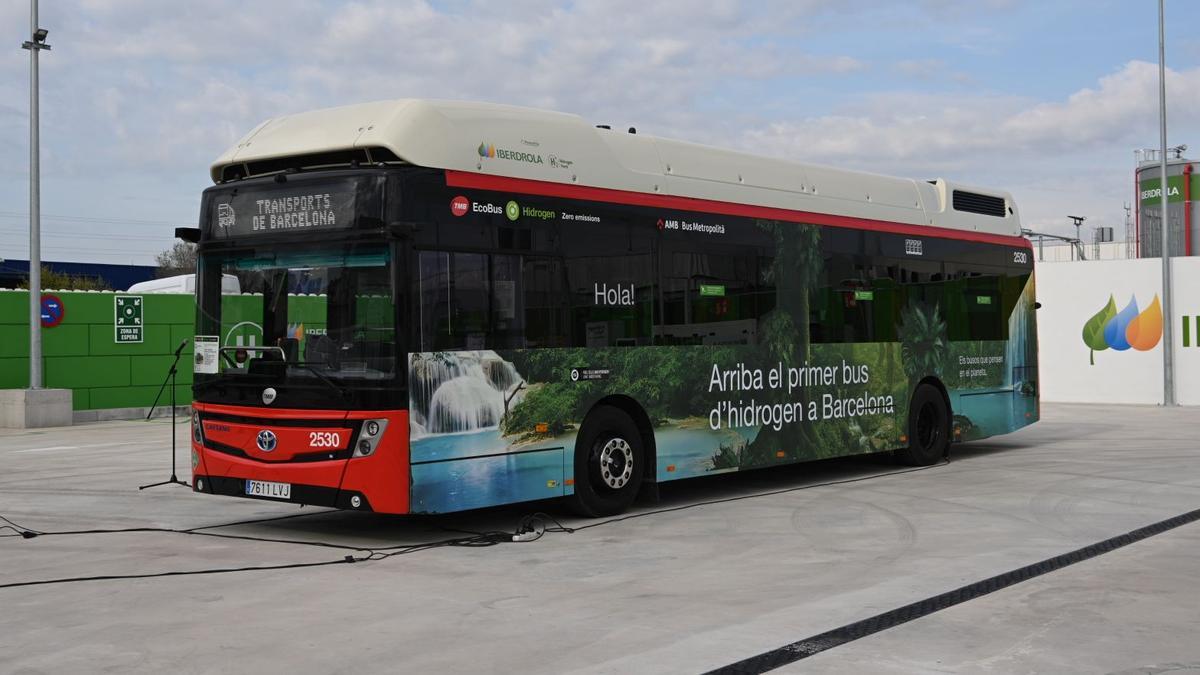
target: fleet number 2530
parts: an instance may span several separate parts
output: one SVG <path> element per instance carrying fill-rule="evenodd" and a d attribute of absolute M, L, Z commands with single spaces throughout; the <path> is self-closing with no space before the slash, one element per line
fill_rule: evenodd
<path fill-rule="evenodd" d="M 310 432 L 310 447 L 323 448 L 339 448 L 341 445 L 340 433 L 334 432 Z"/>

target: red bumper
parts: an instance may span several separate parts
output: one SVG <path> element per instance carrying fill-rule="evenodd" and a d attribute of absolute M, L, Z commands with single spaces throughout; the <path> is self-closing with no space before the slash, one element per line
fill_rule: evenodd
<path fill-rule="evenodd" d="M 286 483 L 292 487 L 289 502 L 400 514 L 409 512 L 409 435 L 407 411 L 325 411 L 239 407 L 196 402 L 192 407 L 198 413 L 205 438 L 201 444 L 192 435 L 194 491 L 244 496 L 246 480 Z M 360 443 L 368 437 L 364 429 L 370 420 L 386 421 L 371 453 L 366 456 L 353 456 Z"/>

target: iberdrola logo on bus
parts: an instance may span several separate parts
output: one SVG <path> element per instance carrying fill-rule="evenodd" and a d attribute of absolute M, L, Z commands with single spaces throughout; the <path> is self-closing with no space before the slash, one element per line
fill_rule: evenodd
<path fill-rule="evenodd" d="M 543 164 L 544 160 L 540 154 L 523 151 L 515 151 L 496 147 L 495 145 L 484 142 L 478 146 L 478 153 L 481 158 L 491 158 L 525 162 L 533 164 Z"/>
<path fill-rule="evenodd" d="M 1117 311 L 1114 297 L 1110 294 L 1108 302 L 1103 309 L 1086 322 L 1082 332 L 1083 341 L 1090 349 L 1090 363 L 1094 366 L 1094 352 L 1107 350 L 1124 351 L 1132 348 L 1139 351 L 1147 351 L 1156 347 L 1162 337 L 1163 319 L 1161 307 L 1157 293 L 1149 306 L 1144 311 L 1140 311 L 1135 296 L 1131 296 L 1131 300 L 1123 310 Z"/>

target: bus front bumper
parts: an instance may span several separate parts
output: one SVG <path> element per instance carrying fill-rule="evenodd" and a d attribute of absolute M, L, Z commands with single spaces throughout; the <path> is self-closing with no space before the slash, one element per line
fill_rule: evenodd
<path fill-rule="evenodd" d="M 353 434 L 341 451 L 332 451 L 332 458 L 313 461 L 311 456 L 297 457 L 295 461 L 273 461 L 267 458 L 287 453 L 281 446 L 269 456 L 255 450 L 247 444 L 218 443 L 208 437 L 191 439 L 193 490 L 204 493 L 352 510 L 401 514 L 409 513 L 409 452 L 407 411 L 328 411 L 272 410 L 194 403 L 202 427 L 212 431 L 214 424 L 224 424 L 226 429 L 248 426 L 275 434 L 282 446 L 284 438 L 295 437 L 295 432 L 308 429 L 349 428 Z M 373 452 L 366 456 L 357 456 L 353 451 L 361 439 L 364 419 L 387 419 L 387 424 Z"/>

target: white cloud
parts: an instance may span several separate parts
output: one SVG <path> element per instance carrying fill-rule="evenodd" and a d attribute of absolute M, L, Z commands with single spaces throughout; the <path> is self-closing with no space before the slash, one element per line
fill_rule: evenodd
<path fill-rule="evenodd" d="M 1059 101 L 1039 102 L 1012 96 L 927 95 L 914 93 L 871 95 L 841 113 L 767 122 L 746 131 L 739 140 L 741 146 L 755 152 L 922 178 L 940 175 L 972 183 L 988 183 L 1015 193 L 1027 226 L 1065 233 L 1067 212 L 1089 215 L 1091 225 L 1124 226 L 1122 205 L 1132 199 L 1132 149 L 1158 143 L 1157 65 L 1132 60 L 1115 72 L 1100 78 L 1095 86 L 1083 88 Z M 1173 119 L 1172 144 L 1200 130 L 1192 111 L 1200 107 L 1200 67 L 1181 71 L 1168 71 L 1169 119 Z"/>
<path fill-rule="evenodd" d="M 312 108 L 407 96 L 488 100 L 577 112 L 595 122 L 797 159 L 907 175 L 942 175 L 977 183 L 990 181 L 1019 193 L 1027 218 L 1048 221 L 1069 203 L 1119 204 L 1128 186 L 1116 184 L 1132 147 L 1154 141 L 1154 66 L 1134 61 L 1069 96 L 1047 102 L 959 86 L 953 94 L 894 90 L 865 95 L 832 107 L 820 99 L 821 82 L 870 76 L 875 65 L 847 40 L 845 53 L 812 51 L 810 36 L 833 30 L 851 33 L 864 19 L 907 21 L 906 31 L 936 19 L 962 37 L 991 32 L 978 12 L 1010 12 L 1018 2 L 991 0 L 971 11 L 949 0 L 928 0 L 902 13 L 886 0 L 776 0 L 748 3 L 725 0 L 701 5 L 687 0 L 607 0 L 431 3 L 425 0 L 285 1 L 166 3 L 156 0 L 65 0 L 41 6 L 55 48 L 43 61 L 43 126 L 47 212 L 192 221 L 209 162 L 249 129 L 267 117 Z M 27 132 L 24 52 L 9 50 L 0 58 L 0 199 L 20 200 Z M 913 86 L 971 77 L 946 61 L 915 52 L 912 58 L 878 65 L 883 75 L 900 74 Z M 1173 106 L 1192 111 L 1200 105 L 1200 69 L 1172 73 Z M 28 27 L 24 4 L 0 4 L 0 38 L 19 41 Z M 774 87 L 779 82 L 811 84 L 817 98 L 796 103 Z M 54 203 L 55 194 L 80 195 L 73 202 Z"/>
<path fill-rule="evenodd" d="M 1111 147 L 1115 144 L 1137 144 L 1157 133 L 1157 66 L 1136 60 L 1098 81 L 1098 87 L 1081 89 L 1062 101 L 1037 103 L 1017 97 L 894 93 L 865 97 L 857 109 L 838 114 L 772 123 L 746 133 L 743 143 L 762 151 L 785 146 L 791 156 L 805 156 L 820 161 L 858 157 L 957 167 L 984 153 L 1054 156 Z M 1168 73 L 1169 112 L 1187 124 L 1193 119 L 1182 115 L 1200 106 L 1200 68 Z"/>

